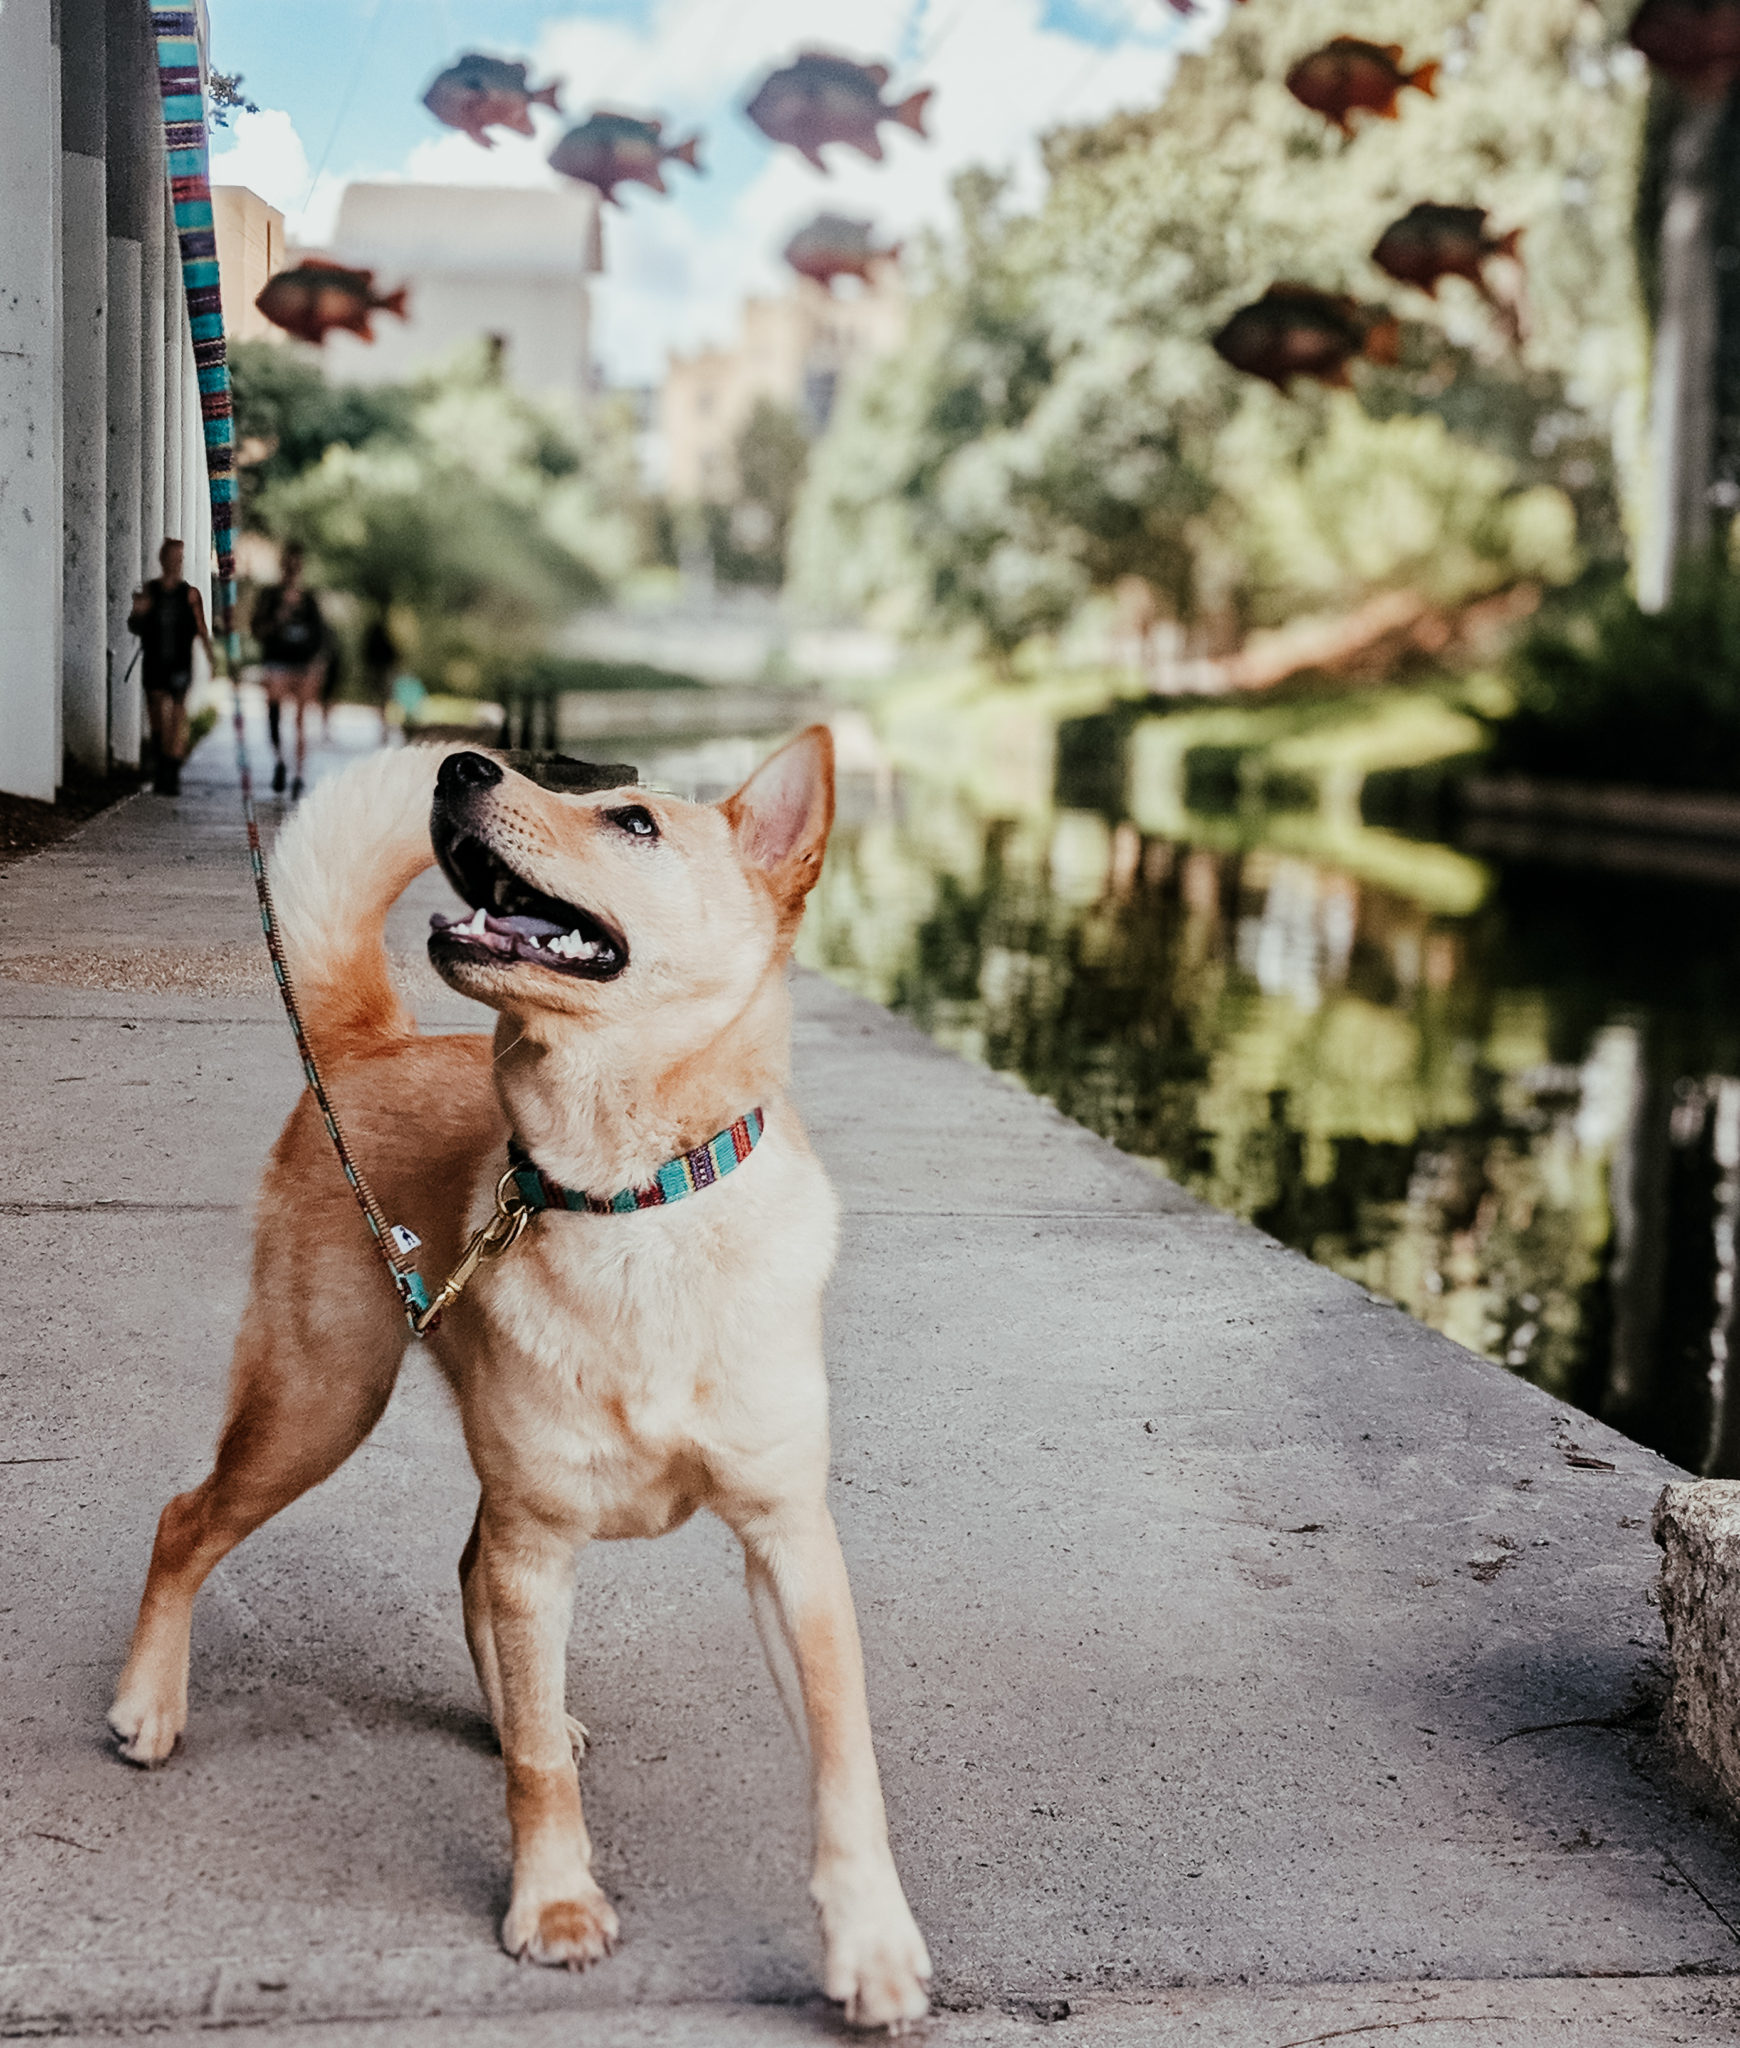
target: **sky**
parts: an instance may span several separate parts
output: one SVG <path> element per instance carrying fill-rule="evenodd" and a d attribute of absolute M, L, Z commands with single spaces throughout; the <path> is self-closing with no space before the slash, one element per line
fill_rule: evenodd
<path fill-rule="evenodd" d="M 949 181 L 971 163 L 1008 171 L 1026 200 L 1040 191 L 1038 139 L 1049 128 L 1156 102 L 1182 49 L 1202 43 L 1218 23 L 1228 0 L 1206 0 L 1189 21 L 1163 0 L 738 0 L 600 0 L 554 8 L 545 0 L 209 0 L 214 66 L 244 75 L 243 92 L 261 108 L 214 138 L 213 179 L 248 186 L 286 213 L 291 239 L 316 247 L 331 230 L 342 186 L 356 178 L 530 187 L 561 182 L 544 160 L 563 130 L 599 105 L 660 117 L 671 141 L 701 130 L 704 177 L 670 166 L 668 199 L 636 185 L 623 188 L 624 212 L 606 212 L 604 273 L 595 286 L 595 349 L 608 382 L 634 386 L 658 381 L 668 352 L 732 339 L 742 298 L 789 283 L 778 253 L 792 232 L 821 209 L 869 219 L 888 240 L 950 223 Z M 882 165 L 834 147 L 828 176 L 765 140 L 740 112 L 761 77 L 809 46 L 890 65 L 889 100 L 930 85 L 929 141 L 886 125 Z M 432 76 L 468 48 L 531 61 L 534 85 L 563 79 L 562 117 L 534 108 L 539 133 L 529 141 L 505 133 L 490 152 L 438 124 L 420 103 Z"/>

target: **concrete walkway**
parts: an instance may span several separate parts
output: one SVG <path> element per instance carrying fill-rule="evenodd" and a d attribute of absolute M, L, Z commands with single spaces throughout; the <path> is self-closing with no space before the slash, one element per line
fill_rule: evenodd
<path fill-rule="evenodd" d="M 1143 1171 L 1042 1105 L 947 1056 L 878 1010 L 807 978 L 799 988 L 801 1092 L 849 1217 L 832 1312 L 839 1516 L 858 1594 L 897 1852 L 938 1966 L 939 2042 L 1290 2044 L 1368 2032 L 1435 2045 L 1733 2040 L 1740 1941 L 1740 1858 L 1659 1768 L 1648 1735 L 1661 1649 L 1647 1511 L 1672 1468 Z M 144 796 L 0 878 L 0 988 L 7 1125 L 0 1179 L 0 1669 L 0 2033 L 312 2023 L 329 2047 L 792 2042 L 820 2037 L 799 1767 L 753 1641 L 730 1541 L 703 1522 L 655 1545 L 599 1546 L 582 1567 L 571 1697 L 598 1740 L 584 1777 L 602 1877 L 624 1913 L 621 1955 L 578 1979 L 512 1965 L 494 1947 L 508 1873 L 501 1787 L 461 1637 L 454 1569 L 475 1496 L 457 1431 L 427 1368 L 412 1362 L 386 1421 L 347 1469 L 248 1543 L 201 1596 L 186 1752 L 150 1777 L 112 1761 L 101 1728 L 160 1502 L 205 1469 L 244 1284 L 249 1191 L 299 1075 L 264 974 L 221 744 L 175 804 Z M 433 880 L 394 927 L 431 1025 L 465 1024 L 468 1011 L 413 962 Z"/>

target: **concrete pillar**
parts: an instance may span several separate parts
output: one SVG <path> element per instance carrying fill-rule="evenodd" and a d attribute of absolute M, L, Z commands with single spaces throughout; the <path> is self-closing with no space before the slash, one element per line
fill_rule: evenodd
<path fill-rule="evenodd" d="M 1641 610 L 1658 613 L 1671 601 L 1679 570 L 1707 550 L 1713 535 L 1709 491 L 1715 450 L 1715 372 L 1718 326 L 1713 146 L 1722 121 L 1723 102 L 1686 100 L 1680 107 L 1669 147 L 1660 240 L 1659 310 L 1652 354 L 1650 424 L 1652 507 L 1637 566 L 1637 595 Z"/>
<path fill-rule="evenodd" d="M 64 661 L 65 640 L 64 607 L 65 576 L 64 515 L 66 429 L 64 396 L 65 332 L 64 301 L 64 267 L 60 242 L 62 214 L 63 166 L 61 68 L 62 0 L 50 0 L 51 56 L 49 108 L 52 122 L 51 157 L 53 180 L 50 220 L 54 240 L 52 274 L 54 341 L 54 496 L 57 530 L 53 558 L 54 653 L 53 662 L 55 720 L 54 749 L 57 783 L 64 771 L 65 753 Z"/>
<path fill-rule="evenodd" d="M 0 191 L 8 195 L 0 210 L 0 790 L 51 801 L 59 780 L 59 679 L 61 510 L 55 460 L 59 364 L 56 308 L 59 78 L 49 0 L 9 0 L 0 11 Z"/>
<path fill-rule="evenodd" d="M 185 401 L 185 363 L 182 334 L 185 318 L 179 255 L 176 243 L 171 198 L 166 180 L 163 197 L 165 248 L 162 297 L 163 387 L 162 523 L 165 534 L 187 541 L 183 476 L 185 457 L 183 412 Z"/>
<path fill-rule="evenodd" d="M 106 102 L 104 0 L 61 0 L 60 92 L 62 112 L 61 213 L 64 461 L 63 717 L 66 752 L 85 769 L 101 774 L 108 764 L 106 537 L 107 345 Z"/>
<path fill-rule="evenodd" d="M 165 257 L 164 203 L 168 195 L 159 118 L 141 135 L 143 192 L 141 211 L 141 576 L 147 578 L 158 573 L 157 555 L 165 532 L 165 394 L 164 319 Z"/>
<path fill-rule="evenodd" d="M 109 236 L 107 535 L 107 628 L 110 752 L 114 762 L 136 766 L 141 758 L 142 708 L 137 677 L 130 673 L 137 641 L 126 628 L 132 596 L 139 582 L 141 550 L 140 463 L 141 425 L 140 332 L 140 243 L 128 237 Z"/>
<path fill-rule="evenodd" d="M 155 116 L 155 79 L 147 69 L 148 13 L 133 0 L 107 0 L 106 187 L 108 249 L 107 628 L 110 753 L 115 762 L 136 766 L 141 757 L 142 698 L 137 676 L 128 672 L 138 642 L 127 630 L 127 618 L 143 560 L 142 477 L 143 437 L 142 314 L 141 297 L 147 187 L 144 121 Z"/>

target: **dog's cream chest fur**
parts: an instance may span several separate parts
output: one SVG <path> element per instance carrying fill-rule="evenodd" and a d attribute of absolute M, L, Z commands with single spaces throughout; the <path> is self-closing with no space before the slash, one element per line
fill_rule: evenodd
<path fill-rule="evenodd" d="M 626 1215 L 544 1212 L 515 1247 L 480 1275 L 438 1356 L 457 1393 L 474 1453 L 511 1460 L 556 1523 L 596 1538 L 653 1536 L 679 1525 L 714 1487 L 748 1500 L 788 1483 L 791 1463 L 812 1460 L 827 1431 L 827 1393 L 816 1324 L 818 1300 L 836 1247 L 838 1203 L 788 1104 L 780 1103 L 756 1152 L 727 1180 L 681 1203 Z M 473 1209 L 478 1222 L 488 1213 L 491 1191 L 480 1187 Z M 694 1285 L 698 1267 L 710 1275 L 705 1289 Z"/>

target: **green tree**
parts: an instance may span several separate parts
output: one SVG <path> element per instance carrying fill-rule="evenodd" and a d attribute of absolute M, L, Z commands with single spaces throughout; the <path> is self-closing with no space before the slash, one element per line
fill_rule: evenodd
<path fill-rule="evenodd" d="M 336 386 L 329 384 L 319 363 L 302 352 L 274 341 L 256 340 L 231 343 L 229 352 L 245 524 L 253 524 L 261 493 L 315 465 L 332 445 L 357 446 L 380 439 L 403 443 L 409 436 L 416 395 L 406 386 Z"/>
<path fill-rule="evenodd" d="M 758 400 L 733 445 L 737 492 L 731 503 L 705 506 L 677 516 L 699 523 L 718 578 L 724 583 L 778 587 L 785 579 L 790 523 L 808 463 L 810 441 L 794 409 L 764 396 Z"/>
<path fill-rule="evenodd" d="M 249 397 L 256 417 L 265 416 L 268 397 L 281 408 L 284 426 L 249 513 L 263 531 L 304 544 L 322 586 L 354 597 L 362 610 L 393 618 L 395 633 L 427 682 L 459 691 L 488 686 L 545 649 L 550 633 L 579 607 L 599 601 L 637 564 L 643 527 L 628 419 L 607 403 L 581 417 L 541 406 L 502 384 L 483 355 L 468 355 L 437 377 L 400 391 L 337 392 L 271 365 Z"/>
<path fill-rule="evenodd" d="M 1290 63 L 1349 24 L 1337 0 L 1273 0 L 1235 13 L 1208 52 L 1185 60 L 1161 107 L 1047 139 L 1048 191 L 1036 213 L 1020 214 L 982 173 L 959 182 L 959 232 L 934 248 L 906 346 L 853 386 L 815 456 L 793 535 L 794 575 L 809 597 L 923 632 L 965 628 L 996 653 L 1061 624 L 1088 593 L 1134 574 L 1209 647 L 1302 612 L 1350 608 L 1375 589 L 1415 583 L 1446 603 L 1616 551 L 1624 528 L 1612 444 L 1635 433 L 1643 335 L 1627 241 L 1644 92 L 1640 66 L 1586 0 L 1494 0 L 1471 16 L 1462 0 L 1372 0 L 1358 32 L 1445 65 L 1437 98 L 1407 92 L 1398 122 L 1366 121 L 1348 142 L 1285 93 Z M 1358 368 L 1356 394 L 1299 383 L 1287 397 L 1223 365 L 1209 341 L 1236 308 L 1282 278 L 1389 304 L 1406 322 L 1401 365 Z M 1385 279 L 1368 255 L 1387 223 L 1423 198 L 1486 206 L 1497 228 L 1524 227 L 1527 339 L 1519 353 L 1488 306 L 1457 279 L 1434 301 Z"/>

